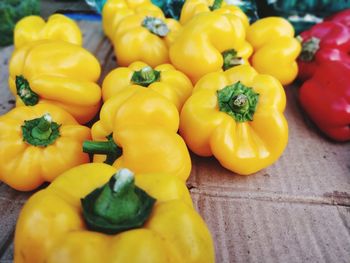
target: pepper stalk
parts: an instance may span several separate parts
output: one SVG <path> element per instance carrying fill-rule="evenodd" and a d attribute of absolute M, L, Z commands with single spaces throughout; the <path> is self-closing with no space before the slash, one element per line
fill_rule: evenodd
<path fill-rule="evenodd" d="M 39 95 L 33 91 L 30 87 L 29 83 L 21 74 L 20 76 L 16 76 L 15 82 L 16 86 L 17 94 L 21 99 L 26 106 L 33 106 L 37 104 L 39 100 Z"/>
<path fill-rule="evenodd" d="M 24 121 L 24 125 L 21 126 L 23 139 L 26 142 L 34 146 L 43 146 L 45 147 L 51 144 L 53 144 L 60 135 L 59 129 L 61 125 L 60 125 L 53 121 L 51 116 L 48 112 L 42 116 L 42 117 L 30 120 Z"/>
<path fill-rule="evenodd" d="M 223 52 L 222 51 L 223 60 L 223 64 L 222 68 L 224 71 L 235 66 L 241 65 L 243 64 L 243 60 L 241 56 L 240 58 L 237 53 L 234 49 L 230 49 Z"/>
<path fill-rule="evenodd" d="M 252 121 L 254 113 L 255 113 L 258 102 L 259 94 L 255 92 L 251 87 L 247 87 L 239 81 L 222 89 L 217 91 L 219 110 L 228 114 L 232 117 L 238 122 Z"/>
<path fill-rule="evenodd" d="M 142 227 L 145 222 L 149 217 L 156 200 L 140 188 L 135 185 L 134 175 L 133 172 L 125 168 L 124 168 L 117 171 L 106 184 L 101 187 L 94 190 L 81 200 L 84 220 L 85 220 L 89 229 L 109 234 L 115 234 L 127 230 Z"/>
<path fill-rule="evenodd" d="M 135 71 L 132 76 L 131 81 L 132 82 L 135 84 L 145 87 L 147 87 L 151 84 L 160 80 L 161 72 L 153 69 L 149 66 L 147 66 L 137 71 Z"/>
<path fill-rule="evenodd" d="M 302 50 L 299 56 L 300 60 L 307 62 L 309 62 L 313 60 L 316 54 L 320 47 L 320 39 L 315 37 L 311 37 L 311 38 L 304 42 L 303 42 L 301 37 L 299 35 L 298 40 L 302 42 Z"/>
<path fill-rule="evenodd" d="M 212 6 L 209 7 L 210 10 L 213 11 L 217 9 L 221 8 L 223 1 L 224 0 L 215 0 Z"/>
<path fill-rule="evenodd" d="M 141 25 L 146 28 L 152 33 L 160 37 L 166 37 L 169 32 L 170 31 L 166 23 L 161 19 L 154 17 L 146 16 Z"/>
<path fill-rule="evenodd" d="M 116 159 L 120 157 L 122 154 L 122 148 L 121 148 L 114 142 L 112 133 L 110 135 L 106 137 L 108 141 L 88 141 L 88 140 L 83 142 L 83 152 L 87 153 L 91 155 L 97 154 L 106 155 L 106 159 L 104 163 L 112 165 Z"/>

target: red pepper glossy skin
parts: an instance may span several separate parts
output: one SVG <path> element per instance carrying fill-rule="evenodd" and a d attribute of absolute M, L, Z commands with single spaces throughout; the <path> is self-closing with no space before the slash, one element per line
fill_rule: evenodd
<path fill-rule="evenodd" d="M 322 63 L 332 61 L 343 61 L 341 62 L 350 65 L 350 58 L 349 54 L 350 50 L 350 28 L 342 24 L 328 21 L 317 24 L 310 29 L 300 34 L 302 39 L 302 43 L 304 43 L 312 38 L 316 38 L 320 40 L 319 47 L 313 57 L 311 61 L 306 61 L 303 59 L 304 53 L 304 45 L 301 54 L 298 59 L 299 73 L 298 78 L 303 81 L 309 79 L 313 75 L 315 71 Z"/>
<path fill-rule="evenodd" d="M 350 8 L 348 9 L 346 9 L 331 16 L 326 18 L 325 21 L 330 21 L 340 23 L 348 27 L 350 27 Z"/>
<path fill-rule="evenodd" d="M 299 92 L 299 98 L 301 105 L 309 116 L 322 132 L 333 140 L 340 141 L 350 141 L 350 65 L 347 65 L 340 62 L 328 62 L 320 65 L 313 76 L 302 85 Z"/>

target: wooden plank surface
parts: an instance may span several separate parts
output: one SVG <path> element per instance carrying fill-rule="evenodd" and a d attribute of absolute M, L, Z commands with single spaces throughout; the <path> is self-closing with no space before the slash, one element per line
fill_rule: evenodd
<path fill-rule="evenodd" d="M 215 242 L 217 262 L 348 262 L 350 255 L 350 144 L 339 144 L 328 141 L 316 131 L 313 125 L 306 120 L 297 102 L 297 87 L 286 87 L 288 101 L 286 111 L 290 131 L 288 147 L 279 161 L 270 167 L 251 176 L 238 176 L 221 167 L 214 158 L 204 158 L 192 155 L 193 168 L 188 184 L 196 207 L 207 223 Z M 13 255 L 13 245 L 12 240 L 16 219 L 23 204 L 32 193 L 20 193 L 0 183 L 0 262 L 11 262 Z M 116 66 L 112 48 L 107 39 L 103 37 L 100 22 L 78 22 L 84 34 L 84 46 L 96 55 L 102 66 L 101 82 L 106 74 Z M 12 48 L 8 47 L 0 50 L 0 85 L 0 115 L 13 108 L 13 96 L 9 93 L 7 83 L 7 67 Z"/>

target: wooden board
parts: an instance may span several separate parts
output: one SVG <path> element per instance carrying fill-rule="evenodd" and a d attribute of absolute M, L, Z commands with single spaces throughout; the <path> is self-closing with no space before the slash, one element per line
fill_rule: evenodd
<path fill-rule="evenodd" d="M 350 256 L 350 144 L 340 144 L 331 142 L 324 138 L 304 116 L 297 102 L 297 87 L 291 86 L 286 88 L 288 100 L 286 114 L 290 130 L 288 147 L 281 158 L 274 165 L 251 176 L 238 176 L 221 167 L 214 158 L 202 158 L 192 154 L 193 169 L 188 183 L 197 211 L 203 216 L 214 238 L 217 262 L 349 262 Z M 20 193 L 0 183 L 0 262 L 13 262 L 13 234 L 17 217 L 22 205 L 32 193 Z M 96 55 L 102 66 L 103 71 L 100 82 L 108 72 L 116 66 L 111 45 L 103 35 L 100 23 L 81 21 L 79 24 L 84 34 L 84 46 Z M 14 104 L 13 96 L 8 92 L 7 79 L 8 75 L 7 68 L 12 46 L 0 50 L 0 82 L 0 114 L 7 112 Z"/>

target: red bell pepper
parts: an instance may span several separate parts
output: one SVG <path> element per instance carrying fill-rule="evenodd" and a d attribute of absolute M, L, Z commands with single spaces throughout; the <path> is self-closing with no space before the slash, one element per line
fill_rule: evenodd
<path fill-rule="evenodd" d="M 340 23 L 348 27 L 350 27 L 350 8 L 349 8 L 335 14 L 326 18 L 325 21 L 330 21 Z"/>
<path fill-rule="evenodd" d="M 337 141 L 346 141 L 350 140 L 350 65 L 336 61 L 320 64 L 313 76 L 302 85 L 299 92 L 299 98 L 301 105 L 309 116 L 322 132 L 326 134 L 329 137 Z"/>
<path fill-rule="evenodd" d="M 298 65 L 299 69 L 298 78 L 303 81 L 311 77 L 314 73 L 317 67 L 319 67 L 322 63 L 332 61 L 341 61 L 346 64 L 350 64 L 350 27 L 340 23 L 331 21 L 325 21 L 314 26 L 300 34 L 300 38 L 302 42 L 302 51 L 298 59 Z"/>

